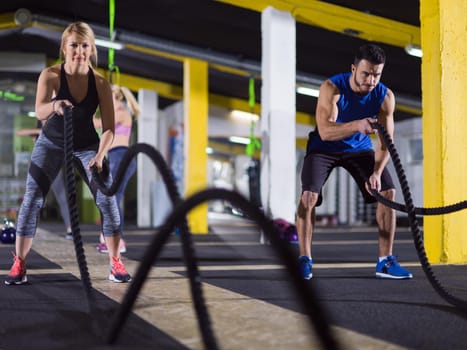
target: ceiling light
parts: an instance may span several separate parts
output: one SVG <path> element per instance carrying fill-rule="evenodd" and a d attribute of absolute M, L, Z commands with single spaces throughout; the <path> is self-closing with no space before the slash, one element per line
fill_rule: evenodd
<path fill-rule="evenodd" d="M 315 87 L 299 85 L 296 89 L 296 92 L 300 94 L 315 97 L 319 97 L 319 88 L 315 88 Z"/>
<path fill-rule="evenodd" d="M 342 32 L 347 35 L 355 37 L 359 36 L 361 33 L 362 32 L 351 28 L 344 28 Z"/>
<path fill-rule="evenodd" d="M 407 54 L 417 57 L 422 57 L 422 50 L 420 46 L 411 44 L 409 44 L 405 46 L 405 50 Z"/>
<path fill-rule="evenodd" d="M 29 23 L 31 22 L 32 16 L 31 12 L 27 9 L 23 8 L 20 8 L 15 12 L 14 17 L 15 24 L 19 26 L 25 26 Z"/>
<path fill-rule="evenodd" d="M 237 110 L 232 110 L 231 113 L 231 117 L 238 120 L 251 121 L 257 122 L 259 120 L 259 116 L 256 114 L 248 112 Z"/>
<path fill-rule="evenodd" d="M 113 49 L 117 50 L 121 50 L 124 49 L 125 45 L 122 43 L 114 41 L 109 41 L 111 40 L 96 37 L 95 40 L 95 42 L 96 46 Z"/>
<path fill-rule="evenodd" d="M 230 138 L 229 136 L 229 141 L 233 143 L 248 145 L 250 143 L 250 139 L 245 137 L 243 137 L 231 136 Z"/>

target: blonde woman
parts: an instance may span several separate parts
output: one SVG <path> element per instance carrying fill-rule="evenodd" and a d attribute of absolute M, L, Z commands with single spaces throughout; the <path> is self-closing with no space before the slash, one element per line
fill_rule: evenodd
<path fill-rule="evenodd" d="M 13 266 L 5 280 L 6 285 L 14 285 L 27 283 L 26 260 L 36 232 L 38 214 L 51 183 L 62 168 L 64 160 L 64 133 L 63 116 L 65 107 L 72 108 L 72 115 L 74 131 L 73 138 L 73 155 L 78 161 L 89 183 L 91 179 L 91 167 L 96 166 L 99 172 L 102 172 L 103 161 L 113 141 L 114 135 L 114 112 L 111 87 L 104 77 L 93 68 L 97 65 L 97 52 L 94 33 L 88 24 L 81 22 L 76 22 L 69 25 L 62 34 L 60 54 L 64 59 L 63 63 L 46 68 L 40 74 L 37 85 L 36 102 L 36 116 L 43 124 L 43 129 L 34 146 L 26 186 L 26 191 L 18 214 L 16 244 Z M 102 214 L 102 230 L 108 249 L 110 268 L 109 280 L 115 282 L 129 282 L 131 279 L 121 259 L 119 250 L 120 234 L 120 219 L 115 196 L 108 197 L 92 189 L 96 204 Z M 101 111 L 103 132 L 100 139 L 93 125 L 93 117 L 97 108 Z M 110 185 L 112 179 L 110 175 L 105 182 Z"/>
<path fill-rule="evenodd" d="M 131 134 L 133 122 L 133 117 L 136 121 L 140 113 L 140 108 L 137 101 L 132 93 L 128 88 L 122 86 L 112 85 L 112 91 L 115 114 L 115 134 L 114 139 L 108 153 L 109 162 L 111 174 L 115 178 L 121 162 L 130 145 Z M 126 170 L 124 177 L 116 193 L 116 198 L 120 216 L 120 230 L 123 234 L 124 218 L 122 207 L 122 202 L 127 183 L 136 171 L 136 159 L 133 158 Z M 100 235 L 100 242 L 95 248 L 102 253 L 107 253 L 108 249 L 105 241 L 103 235 Z M 126 253 L 126 246 L 123 237 L 120 241 L 120 253 Z M 102 126 L 101 120 L 96 118 L 94 122 L 96 127 L 101 128 Z"/>

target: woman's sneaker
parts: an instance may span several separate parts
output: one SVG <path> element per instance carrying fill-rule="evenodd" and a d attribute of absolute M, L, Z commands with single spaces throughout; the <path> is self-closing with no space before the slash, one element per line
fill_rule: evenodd
<path fill-rule="evenodd" d="M 5 284 L 7 285 L 11 285 L 13 284 L 17 285 L 27 283 L 26 268 L 23 260 L 17 256 L 18 255 L 13 254 L 14 258 L 13 266 L 12 266 L 10 271 L 8 275 L 5 280 Z"/>
<path fill-rule="evenodd" d="M 96 246 L 96 250 L 101 253 L 108 253 L 108 249 L 106 244 L 104 243 L 98 243 Z"/>
<path fill-rule="evenodd" d="M 131 281 L 131 277 L 126 270 L 124 265 L 120 258 L 116 258 L 114 256 L 111 260 L 111 264 L 109 266 L 110 273 L 109 276 L 109 280 L 113 282 L 122 283 Z"/>
<path fill-rule="evenodd" d="M 376 264 L 376 278 L 395 279 L 409 279 L 413 278 L 412 273 L 400 266 L 395 256 L 391 255 Z"/>
<path fill-rule="evenodd" d="M 101 253 L 108 253 L 108 249 L 106 243 L 102 243 L 102 242 L 96 245 L 96 250 Z M 127 251 L 125 241 L 122 239 L 121 238 L 119 248 L 120 246 L 120 253 L 126 253 Z"/>

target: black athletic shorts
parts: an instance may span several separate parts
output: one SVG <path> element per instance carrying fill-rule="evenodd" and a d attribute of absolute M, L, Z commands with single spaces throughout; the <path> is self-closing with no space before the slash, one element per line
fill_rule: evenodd
<path fill-rule="evenodd" d="M 377 200 L 365 189 L 365 183 L 374 171 L 374 157 L 375 153 L 372 149 L 367 151 L 331 153 L 313 152 L 309 152 L 304 159 L 301 175 L 302 191 L 311 191 L 319 194 L 317 206 L 321 205 L 322 201 L 322 195 L 321 191 L 324 184 L 328 178 L 332 170 L 337 167 L 342 167 L 349 172 L 356 182 L 363 196 L 366 203 L 373 203 Z M 382 191 L 396 188 L 395 187 L 389 172 L 386 167 L 381 176 L 381 189 Z"/>

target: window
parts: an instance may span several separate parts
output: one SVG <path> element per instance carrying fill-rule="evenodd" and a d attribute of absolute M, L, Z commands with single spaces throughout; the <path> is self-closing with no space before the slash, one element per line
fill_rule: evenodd
<path fill-rule="evenodd" d="M 411 163 L 421 163 L 423 160 L 423 147 L 422 138 L 415 138 L 409 140 L 409 157 L 408 162 Z"/>

